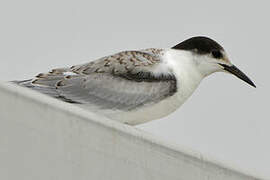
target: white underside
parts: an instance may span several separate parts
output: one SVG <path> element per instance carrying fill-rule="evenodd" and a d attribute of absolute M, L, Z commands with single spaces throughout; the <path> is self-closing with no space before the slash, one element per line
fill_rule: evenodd
<path fill-rule="evenodd" d="M 157 103 L 153 104 L 148 104 L 138 109 L 131 111 L 126 112 L 122 111 L 109 111 L 103 112 L 105 111 L 100 111 L 100 113 L 104 114 L 110 118 L 126 124 L 134 125 L 144 123 L 153 120 L 161 118 L 173 112 L 183 104 L 191 95 L 198 86 L 201 81 L 203 77 L 198 71 L 196 66 L 192 60 L 192 56 L 190 52 L 184 51 L 174 50 L 170 49 L 165 53 L 163 61 L 160 68 L 162 68 L 167 65 L 172 71 L 175 75 L 177 80 L 177 91 L 174 95 L 167 98 Z"/>

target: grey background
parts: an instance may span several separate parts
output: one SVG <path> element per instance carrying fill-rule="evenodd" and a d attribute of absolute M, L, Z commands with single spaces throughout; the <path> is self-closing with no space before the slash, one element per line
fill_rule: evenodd
<path fill-rule="evenodd" d="M 224 46 L 233 63 L 249 75 L 258 87 L 257 89 L 250 87 L 234 77 L 223 73 L 218 73 L 206 78 L 188 101 L 176 112 L 165 118 L 138 126 L 141 128 L 171 142 L 209 155 L 228 164 L 263 175 L 270 175 L 270 126 L 268 109 L 269 109 L 269 48 L 269 3 L 265 1 L 196 1 L 119 1 L 48 0 L 44 1 L 30 0 L 0 1 L 0 80 L 4 81 L 18 79 L 27 79 L 41 72 L 45 72 L 53 68 L 78 64 L 123 50 L 153 47 L 170 47 L 189 37 L 197 35 L 206 35 L 216 40 Z"/>

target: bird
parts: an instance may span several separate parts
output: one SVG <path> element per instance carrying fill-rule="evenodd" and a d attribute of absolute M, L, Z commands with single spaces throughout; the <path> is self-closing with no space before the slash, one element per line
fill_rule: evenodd
<path fill-rule="evenodd" d="M 216 72 L 225 72 L 234 75 L 254 87 L 256 87 L 254 83 L 244 73 L 231 63 L 223 47 L 214 40 L 208 37 L 202 36 L 196 36 L 185 40 L 170 48 L 152 48 L 137 50 L 124 51 L 111 55 L 106 56 L 86 63 L 63 68 L 57 68 L 45 73 L 41 73 L 31 79 L 20 81 L 12 81 L 18 85 L 29 88 L 63 101 L 103 115 L 113 120 L 130 125 L 136 125 L 144 123 L 167 116 L 179 108 L 192 94 L 204 78 Z"/>

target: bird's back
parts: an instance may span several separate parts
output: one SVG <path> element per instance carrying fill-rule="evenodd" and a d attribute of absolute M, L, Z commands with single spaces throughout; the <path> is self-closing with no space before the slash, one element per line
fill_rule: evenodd
<path fill-rule="evenodd" d="M 54 69 L 48 73 L 41 73 L 32 79 L 23 81 L 13 81 L 17 84 L 37 91 L 66 102 L 77 104 L 82 107 L 95 111 L 102 112 L 109 112 L 112 117 L 114 113 L 125 112 L 131 112 L 159 102 L 168 97 L 172 96 L 176 91 L 176 80 L 173 74 L 168 70 L 164 72 L 159 72 L 159 66 L 162 61 L 163 49 L 147 49 L 146 50 L 134 51 L 125 51 L 109 56 L 104 57 L 97 60 L 85 64 L 73 66 L 68 68 L 64 68 Z"/>

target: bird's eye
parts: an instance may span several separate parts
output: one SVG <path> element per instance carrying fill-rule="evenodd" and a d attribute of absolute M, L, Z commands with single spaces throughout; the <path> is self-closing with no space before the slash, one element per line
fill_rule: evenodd
<path fill-rule="evenodd" d="M 211 53 L 213 57 L 217 59 L 222 58 L 223 55 L 222 54 L 219 50 L 213 50 Z"/>

